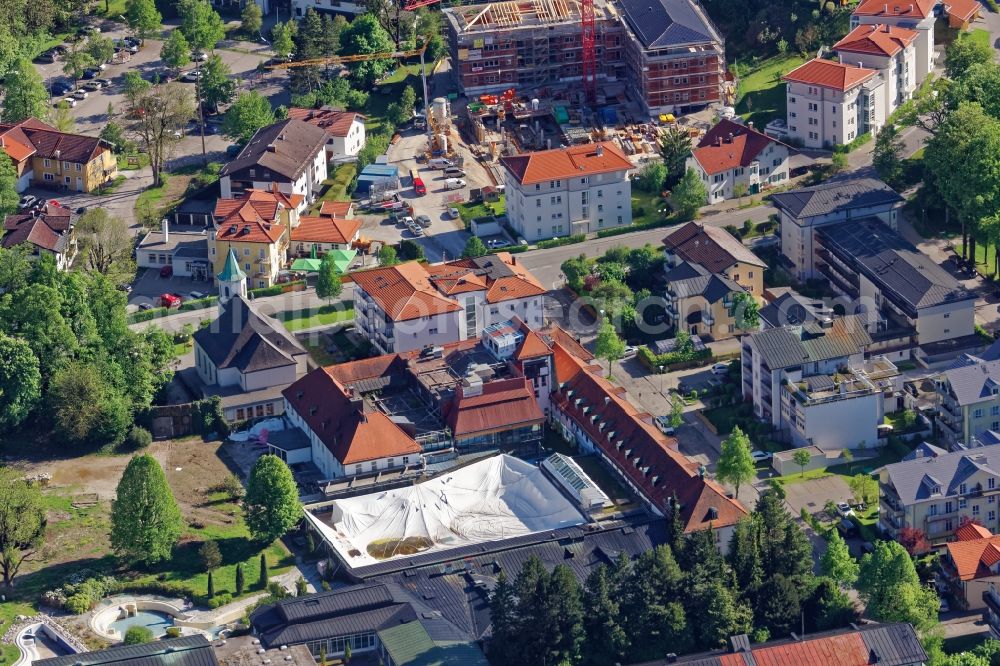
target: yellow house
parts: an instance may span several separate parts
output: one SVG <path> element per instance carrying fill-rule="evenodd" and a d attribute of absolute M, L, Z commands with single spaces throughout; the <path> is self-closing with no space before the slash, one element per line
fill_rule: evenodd
<path fill-rule="evenodd" d="M 266 191 L 249 189 L 236 198 L 218 200 L 214 212 L 214 229 L 210 230 L 208 242 L 209 257 L 216 275 L 222 272 L 230 248 L 235 253 L 240 269 L 246 273 L 250 288 L 268 287 L 275 284 L 278 273 L 284 266 L 287 256 L 291 230 L 298 225 L 297 207 L 301 195 L 288 196 L 277 191 Z"/>
<path fill-rule="evenodd" d="M 0 144 L 16 166 L 18 177 L 17 188 L 19 192 L 32 185 L 61 190 L 90 192 L 115 179 L 118 174 L 117 161 L 109 143 L 95 137 L 61 132 L 37 119 L 30 118 L 15 124 L 0 124 Z"/>
<path fill-rule="evenodd" d="M 749 293 L 759 305 L 763 298 L 763 273 L 767 265 L 726 230 L 690 222 L 664 239 L 665 251 L 667 314 L 677 329 L 718 340 L 728 338 L 742 332 L 736 305 L 736 293 Z"/>

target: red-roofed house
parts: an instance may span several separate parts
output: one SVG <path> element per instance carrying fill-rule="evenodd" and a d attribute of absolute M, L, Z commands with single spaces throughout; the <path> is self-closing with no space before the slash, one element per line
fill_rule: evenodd
<path fill-rule="evenodd" d="M 543 322 L 543 286 L 507 252 L 427 266 L 414 262 L 353 273 L 356 332 L 363 334 L 382 353 L 403 352 L 478 337 L 479 333 L 491 325 L 518 317 L 530 327 L 539 328 Z"/>
<path fill-rule="evenodd" d="M 35 118 L 30 118 L 17 123 L 0 123 L 0 145 L 15 165 L 18 174 L 17 191 L 22 191 L 32 184 L 55 189 L 90 192 L 118 177 L 117 162 L 110 145 L 105 141 L 96 137 L 60 132 L 55 128 Z"/>
<path fill-rule="evenodd" d="M 965 30 L 969 28 L 971 21 L 980 17 L 982 10 L 982 4 L 976 0 L 948 0 L 942 4 L 945 12 L 948 16 L 949 26 L 956 29 Z"/>
<path fill-rule="evenodd" d="M 364 116 L 355 112 L 335 110 L 328 107 L 313 109 L 291 107 L 288 112 L 288 117 L 306 122 L 322 129 L 327 132 L 328 140 L 326 146 L 328 160 L 335 162 L 354 161 L 366 142 Z"/>
<path fill-rule="evenodd" d="M 455 446 L 465 451 L 474 451 L 495 448 L 507 449 L 511 444 L 539 438 L 546 418 L 534 395 L 531 384 L 525 377 L 515 377 L 486 383 L 472 382 L 457 391 L 454 399 L 444 408 L 445 420 L 455 440 Z"/>
<path fill-rule="evenodd" d="M 737 197 L 737 186 L 744 187 L 743 195 L 757 193 L 773 184 L 788 180 L 788 146 L 748 126 L 724 118 L 703 136 L 687 161 L 687 167 L 695 170 L 701 178 L 708 192 L 707 203 L 713 203 Z"/>
<path fill-rule="evenodd" d="M 77 253 L 77 243 L 73 229 L 73 215 L 71 209 L 49 204 L 36 213 L 20 213 L 8 215 L 4 222 L 3 234 L 0 238 L 0 247 L 10 249 L 23 244 L 29 248 L 29 257 L 34 258 L 44 254 L 51 254 L 55 260 L 57 270 L 67 270 L 71 265 Z"/>
<path fill-rule="evenodd" d="M 875 69 L 859 66 L 856 61 L 848 64 L 815 57 L 782 77 L 786 83 L 787 111 L 786 121 L 789 140 L 799 142 L 806 147 L 829 149 L 837 145 L 846 145 L 865 132 L 875 133 L 885 123 L 885 83 Z"/>
<path fill-rule="evenodd" d="M 849 65 L 859 65 L 879 71 L 885 84 L 885 93 L 882 97 L 885 117 L 889 116 L 895 109 L 912 96 L 918 82 L 916 78 L 916 43 L 919 33 L 915 30 L 888 24 L 864 24 L 857 27 L 832 47 L 838 54 L 842 63 Z"/>
<path fill-rule="evenodd" d="M 916 31 L 917 35 L 914 41 L 915 53 L 915 81 L 918 86 L 933 69 L 935 51 L 934 34 L 936 0 L 863 0 L 855 7 L 851 17 L 851 25 L 852 29 L 860 25 L 888 25 Z"/>
<path fill-rule="evenodd" d="M 273 191 L 248 189 L 234 198 L 223 198 L 218 200 L 213 214 L 214 228 L 209 230 L 208 243 L 209 258 L 213 266 L 213 275 L 221 272 L 231 247 L 235 252 L 241 269 L 248 275 L 248 288 L 271 287 L 286 260 L 289 246 L 289 231 L 299 224 L 298 206 L 303 198 L 299 194 L 286 195 L 273 186 Z"/>
<path fill-rule="evenodd" d="M 946 554 L 942 561 L 942 570 L 947 582 L 957 597 L 971 610 L 987 608 L 988 602 L 983 599 L 985 594 L 1000 583 L 1000 536 L 995 536 L 986 527 L 969 522 L 955 530 L 957 541 L 945 543 Z M 1000 612 L 1000 596 L 997 596 L 993 604 Z"/>
<path fill-rule="evenodd" d="M 321 257 L 327 252 L 334 250 L 347 250 L 351 248 L 351 244 L 359 238 L 361 221 L 356 219 L 346 219 L 323 216 L 304 216 L 299 219 L 299 224 L 291 232 L 291 253 L 301 257 L 309 256 L 314 249 L 317 257 Z"/>
<path fill-rule="evenodd" d="M 510 224 L 517 233 L 529 242 L 627 225 L 632 222 L 630 182 L 627 176 L 634 165 L 612 141 L 521 154 L 502 158 L 507 199 L 507 213 Z"/>

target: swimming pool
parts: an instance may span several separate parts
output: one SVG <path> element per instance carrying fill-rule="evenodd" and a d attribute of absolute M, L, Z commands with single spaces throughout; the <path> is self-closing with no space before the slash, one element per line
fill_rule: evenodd
<path fill-rule="evenodd" d="M 166 629 L 174 624 L 172 616 L 164 612 L 152 610 L 139 610 L 134 615 L 113 621 L 108 626 L 112 629 L 116 630 L 120 636 L 124 637 L 129 628 L 136 626 L 144 626 L 148 628 L 152 631 L 154 637 L 160 637 L 166 634 Z"/>

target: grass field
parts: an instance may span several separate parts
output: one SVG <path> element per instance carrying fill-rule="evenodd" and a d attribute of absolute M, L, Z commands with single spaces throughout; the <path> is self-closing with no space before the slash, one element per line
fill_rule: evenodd
<path fill-rule="evenodd" d="M 996 265 L 996 246 L 977 241 L 975 248 L 976 269 L 980 272 L 988 275 L 993 273 Z M 963 247 L 961 242 L 956 244 L 956 252 L 961 254 Z"/>
<path fill-rule="evenodd" d="M 354 314 L 353 307 L 344 301 L 336 304 L 325 305 L 318 308 L 308 308 L 300 310 L 282 312 L 278 316 L 288 331 L 292 331 L 332 324 L 341 321 L 353 320 Z"/>
<path fill-rule="evenodd" d="M 781 81 L 782 76 L 805 62 L 804 58 L 798 55 L 786 55 L 774 56 L 763 62 L 759 67 L 740 79 L 739 86 L 739 99 L 736 106 L 736 112 L 745 120 L 754 122 L 757 127 L 762 128 L 770 121 L 776 118 L 784 118 L 786 114 L 786 100 L 785 87 Z"/>
<path fill-rule="evenodd" d="M 323 193 L 310 209 L 310 214 L 316 215 L 325 201 L 350 201 L 352 197 L 346 192 L 349 186 L 355 177 L 357 169 L 356 164 L 351 163 L 338 166 L 330 177 L 321 184 L 325 189 Z"/>
<path fill-rule="evenodd" d="M 633 216 L 633 224 L 643 224 L 663 219 L 670 212 L 668 207 L 664 200 L 658 194 L 642 191 L 633 186 L 631 192 L 631 201 Z"/>
<path fill-rule="evenodd" d="M 504 214 L 506 210 L 505 199 L 505 195 L 500 195 L 499 201 L 495 202 L 479 202 L 473 203 L 469 202 L 460 204 L 457 207 L 459 214 L 465 225 L 468 228 L 472 220 L 482 217 Z"/>

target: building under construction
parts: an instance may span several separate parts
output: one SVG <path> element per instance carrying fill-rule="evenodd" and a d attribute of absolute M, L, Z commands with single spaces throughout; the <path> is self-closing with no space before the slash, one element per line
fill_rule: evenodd
<path fill-rule="evenodd" d="M 723 40 L 700 6 L 689 0 L 594 0 L 596 104 L 621 101 L 626 92 L 650 115 L 675 113 L 721 101 L 725 65 Z M 505 0 L 493 3 L 453 7 L 443 10 L 449 25 L 452 61 L 465 95 L 474 96 L 516 88 L 518 94 L 542 97 L 569 88 L 584 102 L 584 65 L 581 3 L 574 0 Z"/>

